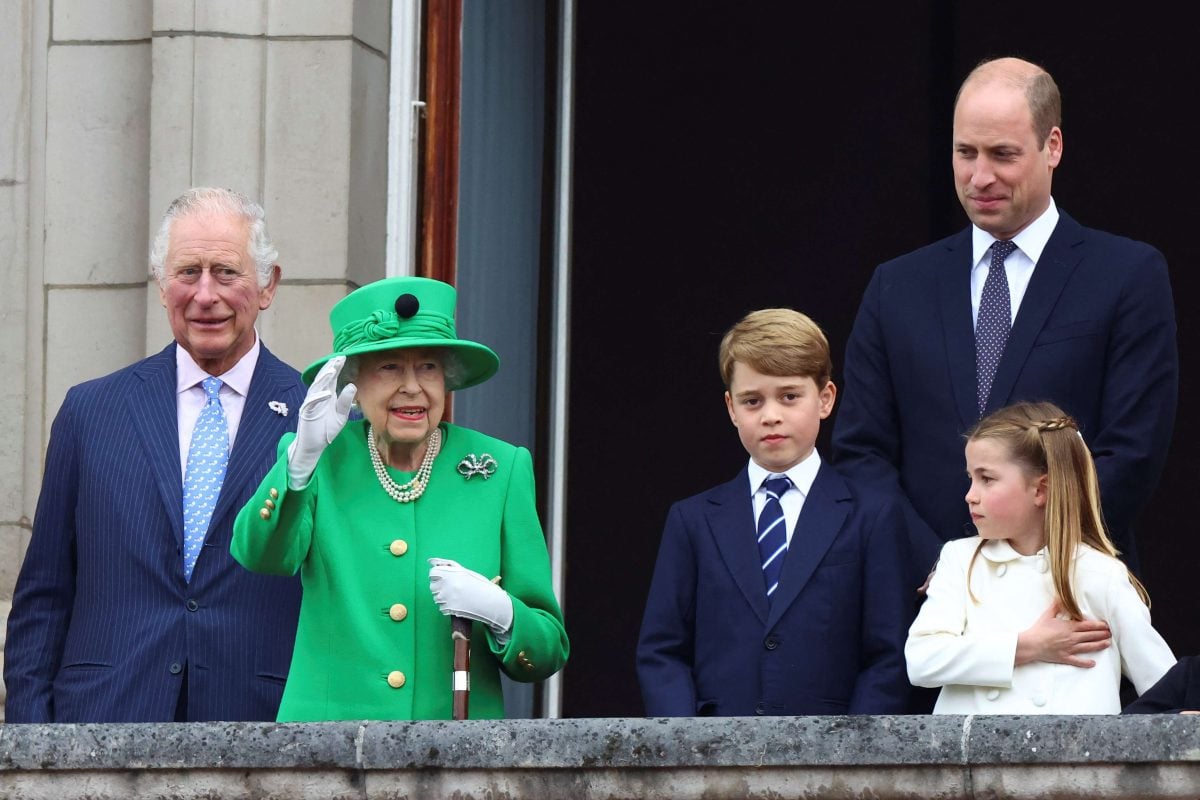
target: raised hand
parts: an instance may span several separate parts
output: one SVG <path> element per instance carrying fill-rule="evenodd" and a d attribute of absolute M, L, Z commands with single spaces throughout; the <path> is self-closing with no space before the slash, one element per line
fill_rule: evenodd
<path fill-rule="evenodd" d="M 317 374 L 300 408 L 296 438 L 288 448 L 288 464 L 289 488 L 299 490 L 307 486 L 321 454 L 345 426 L 357 389 L 353 383 L 347 384 L 339 394 L 335 395 L 337 379 L 346 359 L 342 355 L 329 360 Z"/>

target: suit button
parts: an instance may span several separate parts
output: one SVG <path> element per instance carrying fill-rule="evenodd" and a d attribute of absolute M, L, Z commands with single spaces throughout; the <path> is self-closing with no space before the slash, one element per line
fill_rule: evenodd
<path fill-rule="evenodd" d="M 264 502 L 264 507 L 268 509 L 273 510 L 277 507 L 274 501 L 270 499 L 266 499 Z"/>
<path fill-rule="evenodd" d="M 758 703 L 755 708 L 755 715 L 762 715 L 766 714 L 765 705 L 762 703 Z"/>
<path fill-rule="evenodd" d="M 271 516 L 271 512 L 270 509 L 264 507 L 259 511 L 260 517 L 264 520 L 269 520 Z"/>
<path fill-rule="evenodd" d="M 1000 577 L 1004 576 L 1007 570 L 1007 566 L 1004 564 L 998 564 L 996 571 L 997 576 Z"/>
<path fill-rule="evenodd" d="M 1048 562 L 1045 556 L 1041 556 L 1038 561 L 1037 568 L 1039 573 L 1046 573 L 1048 570 Z"/>
<path fill-rule="evenodd" d="M 398 622 L 404 620 L 408 614 L 408 610 L 404 604 L 396 603 L 391 606 L 389 610 L 389 615 L 391 619 Z"/>
<path fill-rule="evenodd" d="M 389 673 L 387 677 L 388 684 L 391 688 L 398 689 L 404 686 L 406 682 L 406 677 L 403 672 L 397 670 Z"/>
<path fill-rule="evenodd" d="M 764 641 L 764 645 L 767 650 L 774 650 L 778 648 L 779 644 L 779 640 L 773 636 L 769 636 Z"/>
<path fill-rule="evenodd" d="M 392 555 L 398 557 L 402 556 L 407 552 L 408 548 L 407 542 L 401 539 L 396 539 L 391 542 L 389 549 Z"/>
<path fill-rule="evenodd" d="M 194 612 L 198 610 L 199 606 L 198 602 L 194 599 L 187 599 L 186 606 L 187 610 Z"/>
<path fill-rule="evenodd" d="M 1032 701 L 1035 706 L 1042 707 L 1046 705 L 1047 699 L 1044 695 L 1039 694 L 1033 696 Z"/>
<path fill-rule="evenodd" d="M 276 488 L 271 488 L 269 491 L 269 495 L 271 499 L 278 499 L 279 493 Z"/>
<path fill-rule="evenodd" d="M 170 674 L 177 675 L 181 673 L 183 669 L 182 664 L 178 662 L 174 662 L 170 664 L 169 669 Z"/>
<path fill-rule="evenodd" d="M 993 688 L 987 691 L 986 696 L 987 700 L 994 701 L 998 699 L 1000 695 L 999 689 Z"/>

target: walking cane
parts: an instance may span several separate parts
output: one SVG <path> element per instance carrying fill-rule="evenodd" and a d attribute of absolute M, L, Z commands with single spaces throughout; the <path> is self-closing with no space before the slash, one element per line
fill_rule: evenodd
<path fill-rule="evenodd" d="M 472 620 L 459 616 L 451 616 L 453 648 L 453 685 L 452 716 L 454 720 L 468 720 L 470 681 L 470 640 Z"/>
<path fill-rule="evenodd" d="M 472 619 L 451 615 L 453 650 L 452 699 L 452 720 L 468 720 L 470 682 L 470 646 Z M 491 580 L 495 584 L 499 584 L 502 577 L 498 576 Z"/>

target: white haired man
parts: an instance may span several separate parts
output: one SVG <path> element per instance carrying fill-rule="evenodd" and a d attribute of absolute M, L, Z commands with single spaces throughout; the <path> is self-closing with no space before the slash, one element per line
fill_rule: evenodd
<path fill-rule="evenodd" d="M 18 579 L 8 626 L 4 673 L 7 722 L 104 722 L 275 719 L 290 661 L 300 595 L 299 580 L 250 574 L 229 557 L 232 520 L 275 460 L 279 437 L 297 426 L 294 413 L 306 394 L 298 373 L 263 347 L 254 327 L 259 312 L 270 306 L 281 274 L 260 206 L 230 189 L 193 188 L 172 202 L 151 248 L 150 261 L 175 340 L 160 352 L 114 373 L 71 388 L 54 422 L 30 545 Z"/>

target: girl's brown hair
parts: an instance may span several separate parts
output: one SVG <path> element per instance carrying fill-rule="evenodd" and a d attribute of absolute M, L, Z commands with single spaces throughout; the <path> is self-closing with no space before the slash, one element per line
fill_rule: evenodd
<path fill-rule="evenodd" d="M 1045 510 L 1046 549 L 1055 592 L 1064 611 L 1075 621 L 1083 618 L 1072 588 L 1074 558 L 1079 545 L 1084 544 L 1113 557 L 1120 556 L 1108 535 L 1101 510 L 1098 480 L 1093 460 L 1074 420 L 1053 403 L 1017 403 L 999 410 L 982 419 L 967 434 L 968 441 L 988 439 L 1003 443 L 1013 461 L 1020 465 L 1029 478 L 1047 476 L 1047 500 Z M 1150 605 L 1145 587 L 1129 572 L 1129 580 L 1145 603 Z M 971 571 L 984 543 L 980 542 L 968 568 L 968 589 Z"/>

